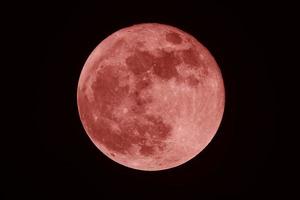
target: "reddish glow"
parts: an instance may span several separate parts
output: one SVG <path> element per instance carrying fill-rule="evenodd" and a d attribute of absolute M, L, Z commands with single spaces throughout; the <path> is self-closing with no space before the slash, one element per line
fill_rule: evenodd
<path fill-rule="evenodd" d="M 108 37 L 99 44 L 86 61 L 80 76 L 77 93 L 78 107 L 81 120 L 86 131 L 93 142 L 106 156 L 119 163 L 131 168 L 150 171 L 172 168 L 182 164 L 193 158 L 205 148 L 216 133 L 222 118 L 224 107 L 224 87 L 221 73 L 217 64 L 209 51 L 192 36 L 174 27 L 160 24 L 141 24 L 119 30 Z"/>

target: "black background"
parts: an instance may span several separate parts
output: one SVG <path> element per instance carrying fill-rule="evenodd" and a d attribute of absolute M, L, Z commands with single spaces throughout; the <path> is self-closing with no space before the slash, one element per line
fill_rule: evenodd
<path fill-rule="evenodd" d="M 82 3 L 46 3 L 34 4 L 28 20 L 22 28 L 26 29 L 32 21 L 31 27 L 35 30 L 31 37 L 36 42 L 31 47 L 30 52 L 38 57 L 37 68 L 32 67 L 35 81 L 34 87 L 35 101 L 32 109 L 34 113 L 32 133 L 34 145 L 29 146 L 29 156 L 19 156 L 21 168 L 17 166 L 16 174 L 17 180 L 11 184 L 12 188 L 23 188 L 18 192 L 7 192 L 6 196 L 25 195 L 39 198 L 86 197 L 108 198 L 103 196 L 130 198 L 145 198 L 149 197 L 162 198 L 200 198 L 204 195 L 216 196 L 221 195 L 242 195 L 246 196 L 262 194 L 271 195 L 283 194 L 294 189 L 288 186 L 288 176 L 283 168 L 284 156 L 279 147 L 283 141 L 281 135 L 284 131 L 278 124 L 282 109 L 279 92 L 283 87 L 278 81 L 283 63 L 280 59 L 284 54 L 278 50 L 283 48 L 288 36 L 288 26 L 291 22 L 286 14 L 290 11 L 281 4 L 237 3 L 209 3 L 202 1 L 168 2 L 164 1 L 116 2 L 106 3 L 99 1 Z M 92 50 L 104 39 L 112 33 L 120 29 L 134 24 L 152 22 L 167 24 L 177 27 L 193 35 L 211 51 L 219 65 L 223 75 L 226 93 L 225 113 L 220 127 L 215 137 L 205 150 L 195 158 L 183 165 L 172 169 L 155 172 L 144 172 L 124 167 L 108 159 L 95 147 L 86 134 L 80 121 L 76 101 L 76 93 L 79 76 L 84 63 Z"/>

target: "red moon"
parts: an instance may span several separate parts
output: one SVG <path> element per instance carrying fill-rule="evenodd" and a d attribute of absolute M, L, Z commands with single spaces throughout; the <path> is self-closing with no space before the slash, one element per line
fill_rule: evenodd
<path fill-rule="evenodd" d="M 173 168 L 187 162 L 201 152 L 210 142 L 218 130 L 224 111 L 225 97 L 224 86 L 221 72 L 214 58 L 205 47 L 192 36 L 185 32 L 172 26 L 154 23 L 147 23 L 127 27 L 115 32 L 101 42 L 93 51 L 88 58 L 81 72 L 77 92 L 77 101 L 80 118 L 84 128 L 91 140 L 101 152 L 114 161 L 130 168 L 148 171 L 153 171 Z"/>

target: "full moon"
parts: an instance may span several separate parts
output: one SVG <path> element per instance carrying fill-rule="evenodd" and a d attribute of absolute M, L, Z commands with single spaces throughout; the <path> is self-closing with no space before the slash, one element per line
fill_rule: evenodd
<path fill-rule="evenodd" d="M 77 101 L 80 118 L 87 135 L 100 151 L 115 162 L 130 168 L 147 171 L 157 171 L 176 167 L 189 161 L 201 152 L 210 142 L 216 133 L 221 122 L 224 110 L 225 98 L 224 86 L 221 72 L 215 60 L 208 50 L 195 38 L 186 32 L 172 26 L 154 23 L 147 23 L 130 26 L 114 32 L 100 43 L 92 52 L 84 65 L 80 75 L 77 91 Z"/>

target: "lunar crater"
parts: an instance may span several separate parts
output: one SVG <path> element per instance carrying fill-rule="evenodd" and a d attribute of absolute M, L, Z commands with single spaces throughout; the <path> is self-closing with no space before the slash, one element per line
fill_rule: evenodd
<path fill-rule="evenodd" d="M 182 42 L 182 38 L 181 37 L 178 33 L 174 32 L 169 32 L 167 33 L 166 34 L 166 39 L 167 41 L 172 43 L 176 45 L 176 44 L 180 44 Z"/>

